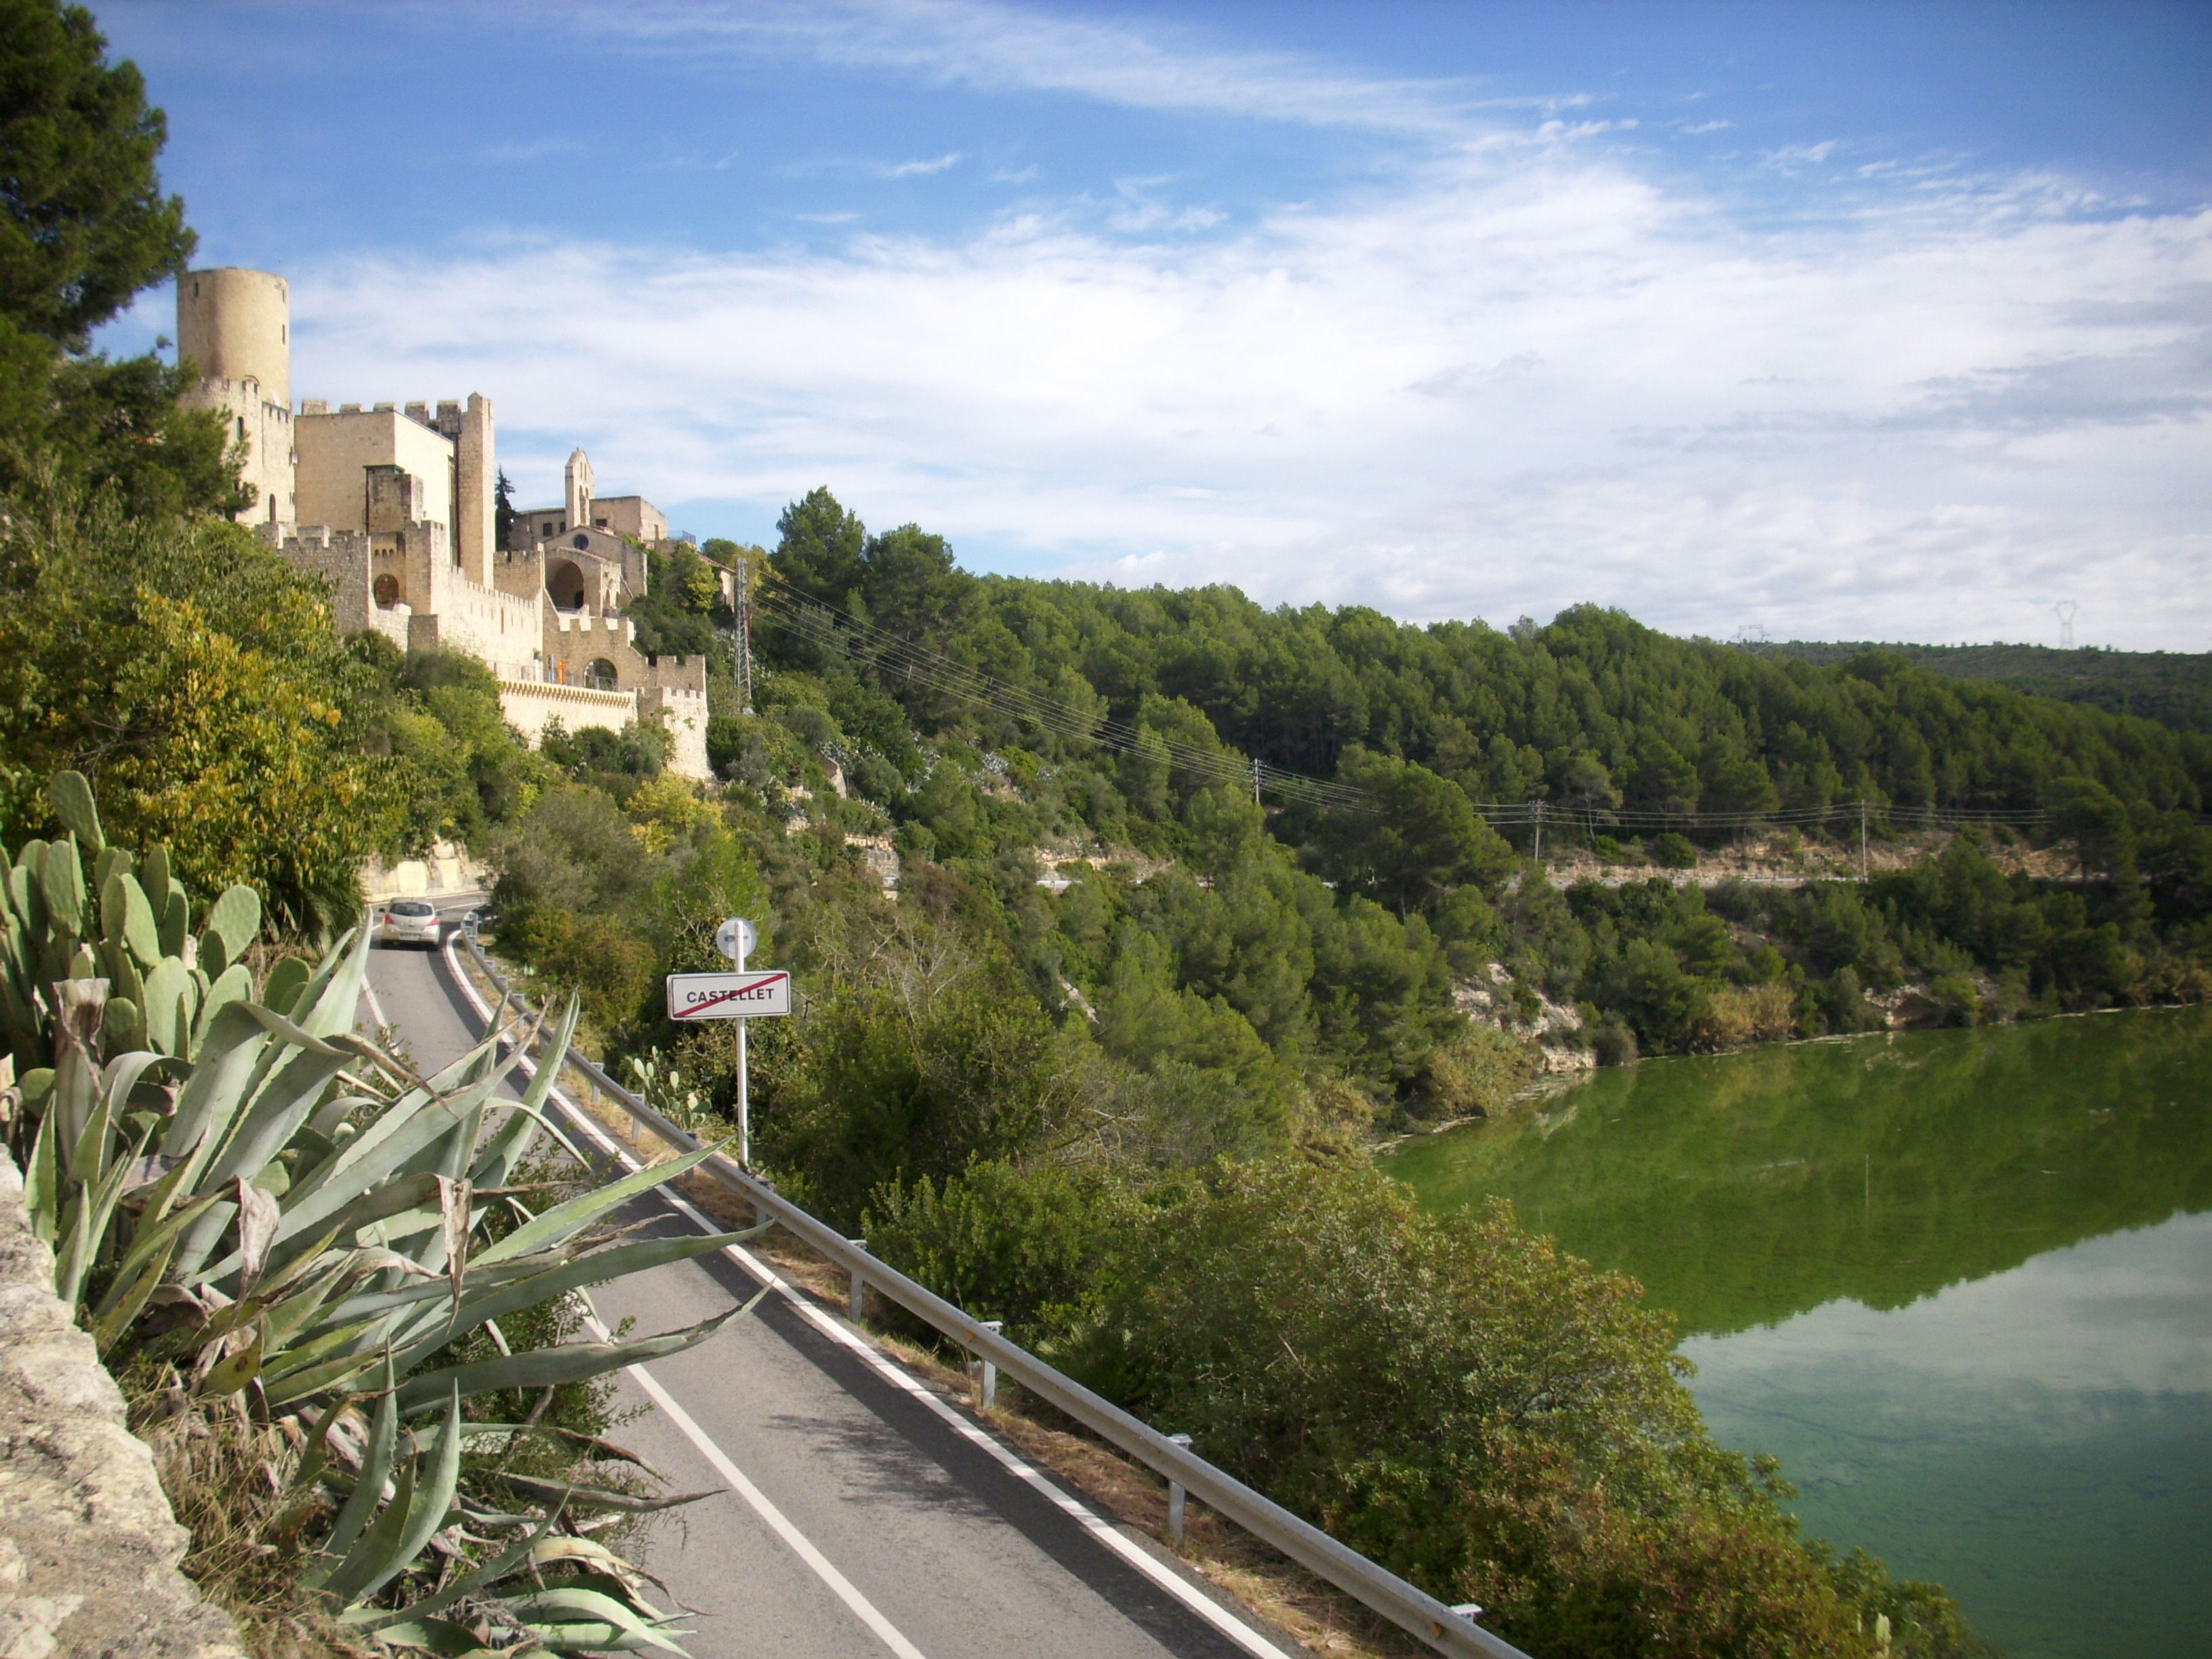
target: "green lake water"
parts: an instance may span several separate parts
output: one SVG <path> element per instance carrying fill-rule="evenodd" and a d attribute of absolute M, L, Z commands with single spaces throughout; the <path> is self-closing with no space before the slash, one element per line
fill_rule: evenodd
<path fill-rule="evenodd" d="M 1808 1534 L 1868 1547 L 1899 1575 L 1943 1582 L 1982 1631 L 2020 1659 L 2173 1659 L 2212 1654 L 2212 1009 L 2116 1013 L 1979 1030 L 1896 1034 L 1643 1064 L 1601 1073 L 1529 1110 L 1404 1144 L 1384 1164 L 1437 1209 L 1510 1198 L 1523 1220 L 1590 1261 L 1631 1273 L 1678 1320 L 1705 1419 L 1724 1444 L 1780 1455 Z"/>

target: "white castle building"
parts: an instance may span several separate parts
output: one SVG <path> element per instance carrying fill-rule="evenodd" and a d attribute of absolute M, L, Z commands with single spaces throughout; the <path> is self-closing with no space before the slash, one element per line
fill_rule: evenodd
<path fill-rule="evenodd" d="M 489 665 L 498 678 L 504 715 L 534 744 L 551 720 L 571 730 L 659 720 L 674 739 L 672 770 L 708 778 L 706 660 L 641 653 L 623 609 L 647 586 L 647 547 L 666 544 L 666 518 L 642 496 L 598 497 L 584 452 L 569 456 L 562 505 L 516 512 L 506 546 L 496 538 L 495 422 L 489 399 L 370 405 L 290 400 L 288 284 L 271 272 L 226 268 L 190 271 L 178 281 L 178 345 L 204 376 L 184 402 L 224 413 L 246 453 L 243 477 L 258 489 L 257 505 L 239 515 L 287 559 L 330 581 L 340 632 L 374 628 L 404 647 L 459 649 Z"/>

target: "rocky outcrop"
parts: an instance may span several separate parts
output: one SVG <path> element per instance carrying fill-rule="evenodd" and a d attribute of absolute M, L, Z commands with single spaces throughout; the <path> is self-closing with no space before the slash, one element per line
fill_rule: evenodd
<path fill-rule="evenodd" d="M 201 1601 L 192 1584 L 176 1569 L 190 1540 L 174 1520 L 147 1447 L 126 1430 L 122 1395 L 69 1308 L 52 1296 L 53 1255 L 27 1224 L 19 1171 L 0 1151 L 0 1659 L 235 1659 L 242 1652 L 234 1626 L 226 1613 Z"/>
<path fill-rule="evenodd" d="M 1590 1069 L 1595 1065 L 1580 1015 L 1572 1008 L 1553 1001 L 1536 987 L 1522 988 L 1503 963 L 1489 963 L 1486 976 L 1455 982 L 1453 988 L 1454 1006 L 1477 1024 L 1492 1026 L 1534 1046 L 1540 1077 L 1571 1076 Z"/>

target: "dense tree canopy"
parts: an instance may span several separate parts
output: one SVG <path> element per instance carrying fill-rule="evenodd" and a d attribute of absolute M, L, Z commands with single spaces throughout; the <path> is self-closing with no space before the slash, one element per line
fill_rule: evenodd
<path fill-rule="evenodd" d="M 182 270 L 195 245 L 179 197 L 162 195 L 155 165 L 167 136 L 164 114 L 146 104 L 143 78 L 133 64 L 108 64 L 105 42 L 88 9 L 49 0 L 0 0 L 0 311 L 21 328 L 72 352 L 83 349 L 93 329 L 118 313 L 140 289 Z"/>
<path fill-rule="evenodd" d="M 251 504 L 222 421 L 213 413 L 178 409 L 187 369 L 149 356 L 117 362 L 87 351 L 92 331 L 119 313 L 141 289 L 182 271 L 195 244 L 178 197 L 163 196 L 155 165 L 167 134 L 162 112 L 146 105 L 143 79 L 131 64 L 110 64 L 89 12 L 49 0 L 0 0 L 0 493 L 21 488 L 45 467 L 89 485 L 113 486 L 126 508 L 140 518 L 198 510 L 231 514 Z"/>

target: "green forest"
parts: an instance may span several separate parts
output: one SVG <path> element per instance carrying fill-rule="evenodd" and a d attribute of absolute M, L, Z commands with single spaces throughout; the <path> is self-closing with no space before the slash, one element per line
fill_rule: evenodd
<path fill-rule="evenodd" d="M 1871 650 L 1885 650 L 1948 677 L 1992 683 L 2043 696 L 2088 705 L 2114 713 L 2139 714 L 2181 729 L 2212 732 L 2212 653 L 2119 651 L 2107 647 L 2054 647 L 2020 644 L 1960 645 L 1850 644 L 1793 641 L 1752 646 L 1762 653 L 1832 665 Z"/>
<path fill-rule="evenodd" d="M 2201 727 L 1947 675 L 1899 650 L 1849 651 L 1832 662 L 1674 638 L 1589 605 L 1546 623 L 1407 624 L 1366 608 L 1264 608 L 1228 586 L 1169 592 L 973 574 L 921 526 L 873 531 L 823 488 L 788 506 L 775 547 L 659 547 L 631 617 L 645 649 L 709 657 L 711 785 L 675 777 L 659 728 L 516 732 L 481 664 L 331 632 L 328 594 L 226 517 L 246 503 L 221 424 L 173 406 L 188 366 L 92 352 L 91 330 L 190 258 L 193 236 L 155 173 L 163 123 L 80 11 L 8 0 L 9 112 L 0 142 L 22 183 L 0 219 L 0 818 L 11 858 L 72 832 L 53 780 L 81 774 L 115 845 L 155 848 L 179 891 L 252 890 L 270 935 L 252 972 L 328 950 L 360 921 L 362 864 L 457 841 L 490 871 L 493 945 L 542 994 L 580 996 L 585 1041 L 609 1062 L 647 1062 L 665 1103 L 714 1129 L 734 1096 L 727 1048 L 661 1017 L 663 974 L 713 965 L 715 923 L 745 914 L 802 988 L 798 1015 L 757 1035 L 752 1096 L 757 1149 L 785 1191 L 1132 1407 L 1189 1428 L 1200 1449 L 1541 1656 L 1872 1654 L 1878 1614 L 1905 1656 L 1985 1652 L 1944 1595 L 1795 1534 L 1779 1473 L 1714 1445 L 1679 1377 L 1666 1317 L 1498 1208 L 1437 1218 L 1372 1166 L 1381 1137 L 1509 1107 L 1537 1070 L 1897 1024 L 1971 1024 L 2205 996 L 2212 988 L 2212 738 Z M 1749 880 L 1731 860 L 1753 841 L 1784 857 L 1876 853 L 1863 879 Z M 744 615 L 722 604 L 720 569 L 738 573 Z"/>

